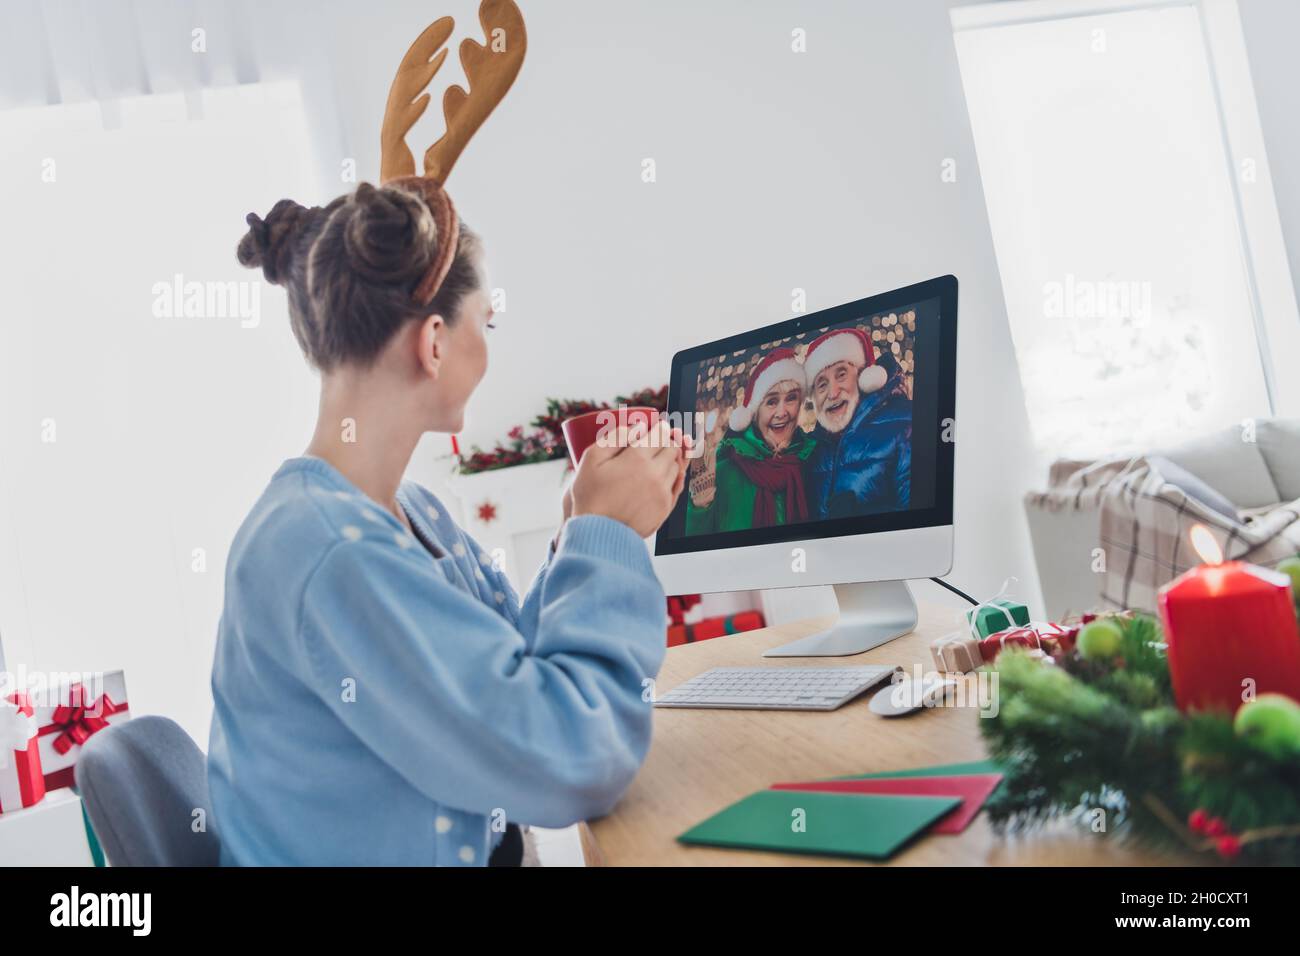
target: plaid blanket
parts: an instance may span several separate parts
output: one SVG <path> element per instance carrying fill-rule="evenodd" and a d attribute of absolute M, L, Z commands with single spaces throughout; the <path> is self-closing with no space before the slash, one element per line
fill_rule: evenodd
<path fill-rule="evenodd" d="M 1102 561 L 1095 566 L 1101 578 L 1100 599 L 1105 606 L 1155 612 L 1159 588 L 1201 561 L 1190 545 L 1189 530 L 1196 523 L 1206 526 L 1222 549 L 1225 559 L 1237 559 L 1269 567 L 1300 552 L 1300 500 L 1243 512 L 1237 523 L 1191 498 L 1161 475 L 1156 465 L 1141 457 L 1132 459 L 1103 461 L 1081 467 L 1076 463 L 1062 463 L 1061 471 L 1052 475 L 1053 488 L 1034 496 L 1034 503 L 1045 508 L 1100 508 L 1100 543 Z"/>

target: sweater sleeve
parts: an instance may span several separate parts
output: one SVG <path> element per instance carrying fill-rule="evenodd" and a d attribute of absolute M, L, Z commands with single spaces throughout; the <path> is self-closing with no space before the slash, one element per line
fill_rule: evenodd
<path fill-rule="evenodd" d="M 556 828 L 608 812 L 634 777 L 649 747 L 652 709 L 643 688 L 656 675 L 665 651 L 664 596 L 643 543 L 630 528 L 610 519 L 585 515 L 568 521 L 549 569 L 538 583 L 536 630 L 531 646 L 509 620 L 445 579 L 426 557 L 379 540 L 342 541 L 332 547 L 308 581 L 302 611 L 303 649 L 320 698 L 361 741 L 431 800 L 486 814 L 499 809 L 512 821 Z"/>
<path fill-rule="evenodd" d="M 545 582 L 554 557 L 553 545 L 547 545 L 547 554 L 532 581 L 518 610 L 518 627 L 525 640 L 526 646 L 531 653 L 536 638 L 540 617 L 540 605 L 542 596 L 545 592 Z"/>
<path fill-rule="evenodd" d="M 685 523 L 685 534 L 692 535 L 710 533 L 716 531 L 714 505 L 716 501 L 705 507 L 699 507 L 690 499 L 688 493 L 687 507 Z"/>

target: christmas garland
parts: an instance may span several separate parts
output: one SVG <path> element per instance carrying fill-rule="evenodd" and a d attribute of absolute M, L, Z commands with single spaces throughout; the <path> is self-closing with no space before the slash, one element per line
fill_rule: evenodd
<path fill-rule="evenodd" d="M 1112 615 L 1085 627 L 1073 649 L 1050 660 L 1010 647 L 996 658 L 998 704 L 997 715 L 981 720 L 982 733 L 993 757 L 1005 766 L 1006 780 L 987 807 L 994 827 L 1017 832 L 1065 817 L 1098 832 L 1226 859 L 1259 864 L 1300 864 L 1300 703 L 1276 693 L 1243 704 L 1234 718 L 1226 713 L 1182 713 L 1175 704 L 1165 650 L 1157 621 L 1143 615 Z M 1088 628 L 1109 629 L 1090 642 Z"/>
<path fill-rule="evenodd" d="M 485 451 L 474 445 L 468 455 L 458 455 L 458 470 L 462 475 L 562 458 L 568 454 L 561 426 L 565 420 L 589 412 L 620 407 L 650 407 L 662 411 L 666 410 L 667 385 L 657 389 L 647 388 L 626 396 L 618 396 L 611 404 L 579 400 L 547 399 L 546 411 L 529 422 L 529 431 L 525 432 L 524 426 L 517 426 L 509 432 L 504 442 L 498 441 L 492 449 Z"/>

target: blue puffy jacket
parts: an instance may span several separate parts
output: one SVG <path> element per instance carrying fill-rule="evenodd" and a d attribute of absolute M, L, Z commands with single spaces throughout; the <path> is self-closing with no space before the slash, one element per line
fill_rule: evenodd
<path fill-rule="evenodd" d="M 862 396 L 848 426 L 838 434 L 828 432 L 819 424 L 814 431 L 817 446 L 807 462 L 807 491 L 810 516 L 823 519 L 901 510 L 909 507 L 912 418 L 912 402 L 901 389 L 896 366 L 882 389 Z"/>

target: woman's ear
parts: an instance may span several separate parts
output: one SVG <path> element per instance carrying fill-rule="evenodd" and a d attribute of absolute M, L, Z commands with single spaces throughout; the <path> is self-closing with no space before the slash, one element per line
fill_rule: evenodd
<path fill-rule="evenodd" d="M 441 315 L 436 313 L 427 317 L 420 323 L 417 339 L 417 356 L 421 370 L 431 378 L 437 379 L 446 348 L 446 324 Z"/>

